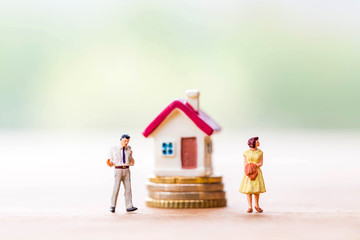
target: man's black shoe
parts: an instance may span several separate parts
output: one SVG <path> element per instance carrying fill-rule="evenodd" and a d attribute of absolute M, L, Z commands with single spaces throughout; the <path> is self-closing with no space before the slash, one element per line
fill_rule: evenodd
<path fill-rule="evenodd" d="M 110 212 L 114 213 L 115 211 L 115 207 L 110 207 Z"/>
<path fill-rule="evenodd" d="M 137 210 L 139 208 L 133 207 L 126 209 L 127 212 L 132 212 Z"/>

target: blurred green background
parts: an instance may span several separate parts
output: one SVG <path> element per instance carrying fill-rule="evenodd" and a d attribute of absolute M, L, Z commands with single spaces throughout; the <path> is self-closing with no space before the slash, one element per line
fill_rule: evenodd
<path fill-rule="evenodd" d="M 109 129 L 120 126 L 143 128 L 174 98 L 183 98 L 185 89 L 200 89 L 200 107 L 226 128 L 266 127 L 271 128 L 360 128 L 360 112 L 357 107 L 360 102 L 360 1 L 315 1 L 305 0 L 283 1 L 198 1 L 194 0 L 172 1 L 120 1 L 116 0 L 94 1 L 47 1 L 38 0 L 34 1 L 0 1 L 0 129 Z"/>

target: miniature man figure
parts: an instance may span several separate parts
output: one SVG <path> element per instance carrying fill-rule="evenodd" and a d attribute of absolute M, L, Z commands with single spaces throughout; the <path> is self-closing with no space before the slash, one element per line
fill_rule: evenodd
<path fill-rule="evenodd" d="M 132 151 L 130 146 L 127 146 L 130 140 L 130 136 L 126 134 L 123 134 L 120 139 L 120 145 L 116 145 L 111 148 L 109 152 L 109 157 L 107 160 L 107 165 L 110 167 L 115 166 L 115 180 L 111 202 L 110 210 L 113 214 L 115 211 L 116 205 L 121 182 L 123 183 L 125 190 L 125 195 L 126 211 L 129 212 L 135 211 L 138 209 L 132 205 L 132 201 L 131 182 L 130 171 L 129 166 L 134 166 L 134 160 L 132 157 Z"/>

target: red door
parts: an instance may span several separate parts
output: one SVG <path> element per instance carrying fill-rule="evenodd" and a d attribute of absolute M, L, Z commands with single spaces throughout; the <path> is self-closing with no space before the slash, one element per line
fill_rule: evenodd
<path fill-rule="evenodd" d="M 192 169 L 197 168 L 197 146 L 196 137 L 193 137 L 189 138 L 182 138 L 181 141 L 181 156 L 182 168 L 185 169 Z"/>

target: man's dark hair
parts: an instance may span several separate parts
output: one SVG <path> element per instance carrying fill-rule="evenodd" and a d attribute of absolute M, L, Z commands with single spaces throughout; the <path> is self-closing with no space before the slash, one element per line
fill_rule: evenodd
<path fill-rule="evenodd" d="M 127 134 L 123 134 L 120 139 L 121 142 L 122 138 L 130 139 L 130 136 Z"/>

